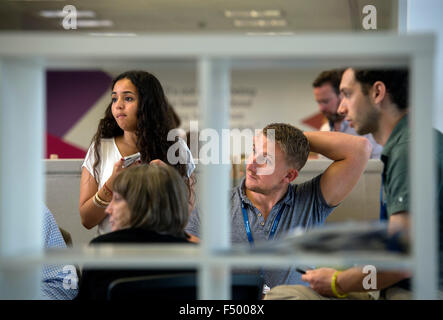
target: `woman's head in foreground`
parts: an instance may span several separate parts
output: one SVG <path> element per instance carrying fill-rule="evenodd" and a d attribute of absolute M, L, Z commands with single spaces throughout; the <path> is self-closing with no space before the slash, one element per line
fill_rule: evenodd
<path fill-rule="evenodd" d="M 189 218 L 188 207 L 188 190 L 180 174 L 172 166 L 146 165 L 140 165 L 123 171 L 116 178 L 113 185 L 113 198 L 106 211 L 110 216 L 112 231 L 127 228 L 142 228 L 162 233 L 165 233 L 177 236 L 183 236 L 185 227 Z"/>

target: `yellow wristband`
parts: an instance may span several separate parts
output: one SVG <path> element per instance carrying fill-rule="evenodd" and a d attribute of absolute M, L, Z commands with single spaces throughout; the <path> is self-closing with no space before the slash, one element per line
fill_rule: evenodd
<path fill-rule="evenodd" d="M 338 298 L 343 298 L 347 297 L 347 294 L 339 294 L 336 288 L 336 282 L 338 275 L 341 272 L 336 270 L 332 277 L 331 284 L 331 288 L 334 295 Z"/>

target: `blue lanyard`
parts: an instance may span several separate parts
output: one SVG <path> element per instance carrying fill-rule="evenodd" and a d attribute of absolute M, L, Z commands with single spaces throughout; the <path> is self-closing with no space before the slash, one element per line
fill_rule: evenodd
<path fill-rule="evenodd" d="M 254 245 L 254 241 L 252 235 L 252 233 L 250 227 L 247 211 L 244 205 L 242 203 L 242 210 L 245 226 L 246 231 L 249 243 L 250 243 L 252 247 Z M 281 217 L 284 209 L 285 208 L 285 204 L 283 203 L 279 212 L 274 220 L 274 222 L 269 235 L 269 240 L 273 239 Z"/>
<path fill-rule="evenodd" d="M 380 220 L 382 221 L 386 221 L 388 220 L 386 203 L 384 201 L 383 193 L 384 177 L 382 173 L 381 189 L 380 190 Z"/>

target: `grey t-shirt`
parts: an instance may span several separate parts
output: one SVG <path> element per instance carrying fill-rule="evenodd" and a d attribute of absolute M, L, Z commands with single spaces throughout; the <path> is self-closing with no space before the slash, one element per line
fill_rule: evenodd
<path fill-rule="evenodd" d="M 313 179 L 298 185 L 290 185 L 286 194 L 272 209 L 265 222 L 262 214 L 253 205 L 246 195 L 245 190 L 245 180 L 243 179 L 240 185 L 232 190 L 231 199 L 231 237 L 232 243 L 247 243 L 248 241 L 242 210 L 242 203 L 247 210 L 248 217 L 252 235 L 255 243 L 263 241 L 268 241 L 270 232 L 275 219 L 283 205 L 285 205 L 273 239 L 278 239 L 283 237 L 296 228 L 302 228 L 306 230 L 323 223 L 328 215 L 332 212 L 335 207 L 329 206 L 324 199 L 320 187 L 320 182 L 321 174 Z M 301 275 L 293 268 L 274 270 L 264 269 L 264 280 L 265 284 L 272 288 L 272 287 L 283 284 L 307 284 L 301 281 Z M 191 215 L 185 231 L 198 237 L 200 236 L 199 228 L 200 224 L 198 210 L 194 210 Z"/>

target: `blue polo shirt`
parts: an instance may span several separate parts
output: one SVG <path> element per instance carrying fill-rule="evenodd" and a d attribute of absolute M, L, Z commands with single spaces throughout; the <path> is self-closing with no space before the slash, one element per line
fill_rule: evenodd
<path fill-rule="evenodd" d="M 231 239 L 232 243 L 249 243 L 242 211 L 242 205 L 246 208 L 252 236 L 256 244 L 262 241 L 268 241 L 269 237 L 274 221 L 282 207 L 284 206 L 281 217 L 274 235 L 274 239 L 282 238 L 295 229 L 300 228 L 306 230 L 324 223 L 325 220 L 335 207 L 329 206 L 324 199 L 320 187 L 320 182 L 321 174 L 313 179 L 298 185 L 289 185 L 287 193 L 271 210 L 266 220 L 260 212 L 252 203 L 248 198 L 245 191 L 245 179 L 243 179 L 240 185 L 232 190 L 231 197 Z M 301 281 L 301 275 L 296 272 L 294 268 L 285 268 L 276 270 L 264 269 L 264 280 L 265 284 L 272 288 L 272 287 L 283 284 L 307 284 Z M 191 215 L 189 222 L 185 230 L 189 233 L 194 235 L 200 237 L 199 227 L 200 221 L 198 211 L 194 210 Z M 250 270 L 250 272 L 257 272 L 257 270 Z"/>

